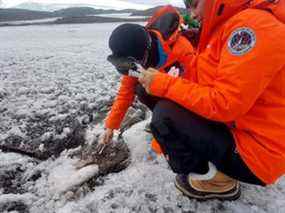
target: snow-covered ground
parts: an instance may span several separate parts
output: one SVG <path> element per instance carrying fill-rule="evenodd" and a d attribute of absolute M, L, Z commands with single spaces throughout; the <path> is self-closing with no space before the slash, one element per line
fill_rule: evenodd
<path fill-rule="evenodd" d="M 87 114 L 91 114 L 95 116 L 99 116 L 95 113 L 108 103 L 115 94 L 119 77 L 112 67 L 106 60 L 108 53 L 107 43 L 110 32 L 116 26 L 112 24 L 100 24 L 96 25 L 75 25 L 49 26 L 9 27 L 0 29 L 0 42 L 1 46 L 0 51 L 0 111 L 1 115 L 0 124 L 0 141 L 9 138 L 9 136 L 16 136 L 23 139 L 28 138 L 39 141 L 43 141 L 52 137 L 57 138 L 63 137 L 70 132 L 70 125 L 60 125 L 59 129 L 53 128 L 50 124 L 58 125 L 65 121 L 70 124 L 73 118 Z"/>
<path fill-rule="evenodd" d="M 60 131 L 53 127 L 45 124 L 56 124 L 64 122 L 69 116 L 80 120 L 87 114 L 92 114 L 96 117 L 99 111 L 114 97 L 118 84 L 119 76 L 106 61 L 108 53 L 108 38 L 112 30 L 118 24 L 85 24 L 77 25 L 37 26 L 0 28 L 0 144 L 13 135 L 21 139 L 21 143 L 27 139 L 36 139 L 44 141 L 51 137 L 59 139 L 64 138 L 70 131 L 69 126 L 63 126 Z M 148 212 L 186 212 L 215 213 L 213 212 L 260 213 L 264 212 L 273 213 L 285 213 L 285 178 L 281 179 L 276 185 L 264 188 L 243 184 L 242 189 L 243 193 L 241 199 L 235 202 L 223 202 L 215 201 L 200 203 L 189 200 L 176 191 L 173 181 L 176 175 L 171 172 L 163 158 L 152 161 L 145 160 L 147 155 L 146 134 L 143 130 L 147 122 L 141 122 L 125 132 L 124 137 L 131 151 L 132 159 L 131 165 L 124 171 L 101 178 L 93 191 L 83 190 L 75 195 L 71 192 L 63 193 L 70 185 L 79 183 L 84 177 L 97 173 L 97 167 L 88 167 L 81 171 L 83 176 L 74 174 L 76 159 L 71 159 L 66 151 L 56 158 L 52 157 L 45 161 L 41 161 L 17 154 L 0 152 L 0 212 L 63 213 Z M 92 133 L 102 131 L 100 123 L 87 131 L 86 139 L 92 140 Z M 39 146 L 39 151 L 45 147 Z"/>

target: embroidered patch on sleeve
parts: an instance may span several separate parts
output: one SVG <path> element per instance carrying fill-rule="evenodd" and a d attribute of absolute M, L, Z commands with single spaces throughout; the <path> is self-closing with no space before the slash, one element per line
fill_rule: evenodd
<path fill-rule="evenodd" d="M 253 30 L 249 28 L 238 28 L 232 33 L 228 42 L 228 48 L 230 52 L 234 55 L 240 56 L 243 55 L 248 52 L 255 46 L 256 42 L 256 36 Z"/>

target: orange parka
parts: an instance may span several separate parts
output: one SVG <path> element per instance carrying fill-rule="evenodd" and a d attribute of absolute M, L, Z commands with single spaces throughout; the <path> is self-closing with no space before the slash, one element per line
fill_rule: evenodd
<path fill-rule="evenodd" d="M 237 148 L 242 158 L 257 177 L 270 185 L 285 173 L 285 24 L 285 1 L 281 0 L 274 3 L 269 3 L 265 1 L 208 0 L 198 52 L 196 57 L 189 64 L 188 69 L 195 70 L 196 81 L 179 78 L 174 78 L 161 73 L 156 75 L 150 87 L 151 94 L 172 100 L 192 111 L 209 119 L 227 123 L 231 129 L 236 141 Z M 245 42 L 245 46 L 241 46 L 240 42 Z M 243 33 L 242 37 L 237 36 Z"/>
<path fill-rule="evenodd" d="M 186 73 L 192 74 L 185 77 L 173 77 L 161 72 L 156 75 L 150 86 L 150 91 L 153 95 L 171 100 L 196 113 L 209 119 L 226 123 L 230 127 L 235 139 L 238 151 L 243 159 L 254 174 L 267 184 L 272 184 L 285 173 L 285 24 L 285 0 L 281 0 L 271 3 L 264 0 L 206 0 L 206 14 L 204 18 L 202 31 L 198 49 L 195 56 L 186 65 Z M 131 100 L 133 95 L 126 94 Z M 124 103 L 131 103 L 129 99 Z"/>

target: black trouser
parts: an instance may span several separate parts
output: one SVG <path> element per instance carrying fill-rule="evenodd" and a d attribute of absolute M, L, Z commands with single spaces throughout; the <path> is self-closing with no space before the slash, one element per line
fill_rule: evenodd
<path fill-rule="evenodd" d="M 163 151 L 169 158 L 169 165 L 175 173 L 182 174 L 196 173 L 205 174 L 208 170 L 208 161 L 212 162 L 217 168 L 220 171 L 233 178 L 247 183 L 259 185 L 266 185 L 254 175 L 243 161 L 240 156 L 236 151 L 235 142 L 231 132 L 225 124 L 208 120 L 186 109 L 171 101 L 163 100 L 147 95 L 140 86 L 137 89 L 137 93 L 139 100 L 147 105 L 153 111 L 153 115 L 151 124 L 151 128 L 153 135 L 160 145 Z"/>

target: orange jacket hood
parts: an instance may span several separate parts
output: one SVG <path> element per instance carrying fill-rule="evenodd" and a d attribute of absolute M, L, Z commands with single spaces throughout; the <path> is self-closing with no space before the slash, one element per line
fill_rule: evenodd
<path fill-rule="evenodd" d="M 268 10 L 274 14 L 281 22 L 285 23 L 285 0 L 206 0 L 205 16 L 204 17 L 202 30 L 200 39 L 199 48 L 200 51 L 205 48 L 209 38 L 215 27 L 224 22 L 231 17 L 236 14 L 246 9 L 250 8 L 254 8 Z"/>

